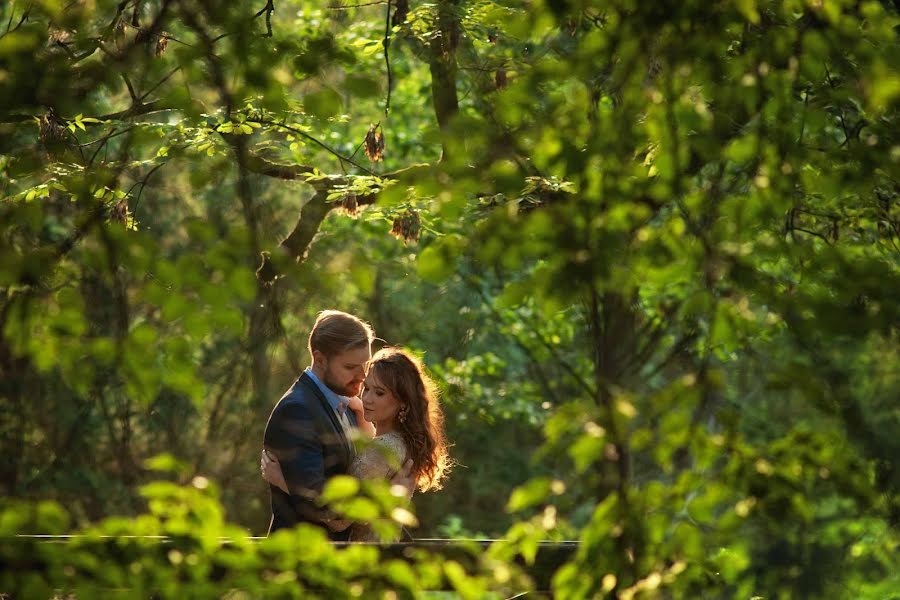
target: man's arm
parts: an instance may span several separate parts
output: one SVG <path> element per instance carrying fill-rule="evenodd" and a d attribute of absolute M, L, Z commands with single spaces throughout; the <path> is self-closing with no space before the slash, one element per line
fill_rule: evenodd
<path fill-rule="evenodd" d="M 318 505 L 318 500 L 325 483 L 324 445 L 319 437 L 315 420 L 308 407 L 298 403 L 293 403 L 285 407 L 270 424 L 270 429 L 265 448 L 275 455 L 281 466 L 289 492 L 291 504 L 301 518 L 326 525 L 336 517 L 332 512 Z"/>

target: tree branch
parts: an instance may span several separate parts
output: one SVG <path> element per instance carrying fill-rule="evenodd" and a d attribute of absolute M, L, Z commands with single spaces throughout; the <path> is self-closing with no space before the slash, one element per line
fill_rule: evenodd
<path fill-rule="evenodd" d="M 370 175 L 376 175 L 374 172 L 354 161 L 352 158 L 344 156 L 323 142 L 311 135 L 301 130 L 283 123 L 270 120 L 259 120 L 258 123 L 282 128 L 306 139 L 314 143 L 329 152 L 340 160 L 353 166 Z"/>
<path fill-rule="evenodd" d="M 391 2 L 389 0 L 386 5 L 385 14 L 385 36 L 383 42 L 383 47 L 387 76 L 387 85 L 385 109 L 386 118 L 390 109 L 391 91 L 392 85 L 392 75 L 389 55 L 389 51 L 391 27 Z"/>
<path fill-rule="evenodd" d="M 267 0 L 265 7 L 255 14 L 254 19 L 264 14 L 265 14 L 265 19 L 267 30 L 265 37 L 272 37 L 273 33 L 271 23 L 271 16 L 275 9 L 273 0 Z"/>

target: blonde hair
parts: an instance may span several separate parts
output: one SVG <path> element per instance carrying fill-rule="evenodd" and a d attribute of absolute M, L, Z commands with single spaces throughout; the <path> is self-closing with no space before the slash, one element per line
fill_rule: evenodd
<path fill-rule="evenodd" d="M 371 326 L 357 317 L 341 311 L 333 310 L 324 310 L 319 313 L 310 334 L 308 346 L 311 357 L 314 351 L 321 351 L 327 358 L 342 352 L 364 346 L 370 346 L 375 337 Z"/>
<path fill-rule="evenodd" d="M 381 384 L 391 391 L 404 408 L 405 416 L 402 422 L 398 417 L 395 426 L 406 443 L 408 456 L 413 462 L 411 474 L 418 488 L 423 491 L 440 489 L 444 479 L 452 466 L 444 431 L 444 416 L 439 404 L 437 386 L 427 374 L 423 365 L 419 359 L 399 348 L 385 347 L 377 352 L 369 362 L 369 371 L 375 374 Z"/>

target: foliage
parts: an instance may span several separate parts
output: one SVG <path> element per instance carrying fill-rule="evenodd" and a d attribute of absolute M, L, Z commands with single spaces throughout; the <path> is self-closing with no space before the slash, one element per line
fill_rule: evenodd
<path fill-rule="evenodd" d="M 166 533 L 188 513 L 211 529 L 187 533 L 204 568 L 218 566 L 218 536 L 263 531 L 268 508 L 255 466 L 263 424 L 273 403 L 303 366 L 304 337 L 318 309 L 337 306 L 370 318 L 382 338 L 419 350 L 442 385 L 457 467 L 444 492 L 414 499 L 421 535 L 502 536 L 483 562 L 449 567 L 434 555 L 400 568 L 370 548 L 336 551 L 318 541 L 312 559 L 289 552 L 300 536 L 282 535 L 257 546 L 236 542 L 223 586 L 128 541 L 152 568 L 132 580 L 142 590 L 165 590 L 171 577 L 193 577 L 197 595 L 220 595 L 233 588 L 296 596 L 309 582 L 291 579 L 303 560 L 322 568 L 322 589 L 342 594 L 392 588 L 411 594 L 445 576 L 463 594 L 519 589 L 513 561 L 532 562 L 540 539 L 578 539 L 580 548 L 553 578 L 558 597 L 884 597 L 896 587 L 900 492 L 898 302 L 900 249 L 897 8 L 886 1 L 501 2 L 458 0 L 339 7 L 297 0 L 248 7 L 240 3 L 164 0 L 11 2 L 0 9 L 0 396 L 3 495 L 18 500 L 3 512 L 4 533 L 69 529 L 56 505 L 20 503 L 58 500 L 76 530 L 120 532 L 140 524 Z M 219 498 L 196 489 L 157 485 L 144 460 L 165 450 L 186 464 L 184 477 L 225 482 Z M 39 566 L 3 583 L 16 591 L 66 589 L 66 553 L 47 550 L 48 579 Z M 386 508 L 374 490 L 348 505 L 369 515 Z M 72 550 L 88 564 L 109 552 L 94 540 Z M 259 555 L 281 559 L 278 573 L 260 572 Z M 117 586 L 118 562 L 97 585 Z"/>
<path fill-rule="evenodd" d="M 20 502 L 4 506 L 0 515 L 5 541 L 2 552 L 4 568 L 0 584 L 15 597 L 49 597 L 62 591 L 81 598 L 104 597 L 118 589 L 135 597 L 208 598 L 235 596 L 350 598 L 387 591 L 407 597 L 419 597 L 421 590 L 447 587 L 465 598 L 478 598 L 489 583 L 501 589 L 523 584 L 522 576 L 508 568 L 488 574 L 494 559 L 464 553 L 462 559 L 485 573 L 481 577 L 467 574 L 458 560 L 425 553 L 405 559 L 381 554 L 377 545 L 357 544 L 338 549 L 330 543 L 321 529 L 308 525 L 255 541 L 248 540 L 240 529 L 225 522 L 215 485 L 197 476 L 186 486 L 160 480 L 143 487 L 141 494 L 148 500 L 149 512 L 135 519 L 107 518 L 65 542 L 55 544 L 13 535 L 31 531 L 50 532 L 65 531 L 66 512 L 54 502 L 43 502 L 35 506 Z M 405 498 L 395 499 L 383 485 L 370 487 L 386 514 L 400 515 Z M 360 515 L 359 504 L 370 502 L 363 496 L 347 496 L 345 481 L 334 480 L 325 491 L 327 495 L 356 500 L 357 509 L 344 511 L 349 516 Z M 172 461 L 163 455 L 154 461 Z"/>

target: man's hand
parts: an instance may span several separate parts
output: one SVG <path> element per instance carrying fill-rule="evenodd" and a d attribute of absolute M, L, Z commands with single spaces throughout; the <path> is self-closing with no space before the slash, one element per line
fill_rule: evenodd
<path fill-rule="evenodd" d="M 411 473 L 413 465 L 412 459 L 408 459 L 397 473 L 390 480 L 391 486 L 396 489 L 396 485 L 402 487 L 404 491 L 403 494 L 407 499 L 411 499 L 415 488 L 415 482 Z"/>

